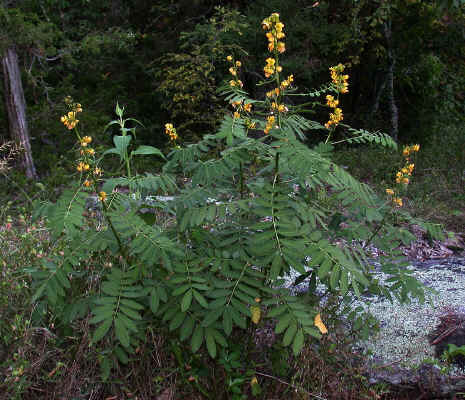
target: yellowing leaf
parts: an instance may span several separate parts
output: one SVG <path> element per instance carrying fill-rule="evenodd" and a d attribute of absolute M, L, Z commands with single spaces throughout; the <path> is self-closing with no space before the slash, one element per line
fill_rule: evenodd
<path fill-rule="evenodd" d="M 324 334 L 328 333 L 328 331 L 326 327 L 322 321 L 320 313 L 319 315 L 318 313 L 315 317 L 314 321 L 314 325 L 319 329 L 322 334 Z"/>
<path fill-rule="evenodd" d="M 252 386 L 258 384 L 258 381 L 256 376 L 254 376 L 251 381 L 252 382 L 250 382 Z"/>
<path fill-rule="evenodd" d="M 252 306 L 250 307 L 252 318 L 251 316 L 252 321 L 254 324 L 258 324 L 260 320 L 261 316 L 261 310 L 259 306 Z"/>

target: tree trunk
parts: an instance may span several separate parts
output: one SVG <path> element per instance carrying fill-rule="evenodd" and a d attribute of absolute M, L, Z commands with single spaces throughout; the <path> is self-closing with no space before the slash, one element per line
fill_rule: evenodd
<path fill-rule="evenodd" d="M 399 117 L 398 108 L 396 104 L 395 98 L 394 87 L 394 71 L 395 59 L 394 52 L 391 39 L 392 35 L 391 25 L 391 21 L 387 21 L 384 26 L 385 30 L 385 36 L 387 44 L 388 54 L 388 60 L 387 81 L 386 81 L 388 93 L 388 98 L 391 116 L 391 135 L 394 140 L 398 141 L 398 123 Z"/>
<path fill-rule="evenodd" d="M 2 56 L 2 63 L 4 79 L 4 93 L 5 101 L 8 117 L 10 135 L 12 139 L 20 144 L 22 148 L 22 164 L 28 178 L 36 179 L 37 175 L 33 161 L 26 117 L 26 106 L 20 72 L 17 53 L 14 47 L 9 47 Z"/>

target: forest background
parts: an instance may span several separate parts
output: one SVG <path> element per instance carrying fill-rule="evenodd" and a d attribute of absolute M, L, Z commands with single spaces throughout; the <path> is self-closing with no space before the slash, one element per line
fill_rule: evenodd
<path fill-rule="evenodd" d="M 259 85 L 266 48 L 260 26 L 263 16 L 277 10 L 288 23 L 286 70 L 293 72 L 297 87 L 303 91 L 326 82 L 329 66 L 344 62 L 350 75 L 350 93 L 343 99 L 344 120 L 353 126 L 386 132 L 402 143 L 417 143 L 434 152 L 423 152 L 426 184 L 416 185 L 420 207 L 426 207 L 432 196 L 441 201 L 444 196 L 463 201 L 464 81 L 464 7 L 462 1 L 452 0 L 425 1 L 407 0 L 384 1 L 372 0 L 350 1 L 341 0 L 314 2 L 302 1 L 182 1 L 66 1 L 62 0 L 26 1 L 4 0 L 0 11 L 4 83 L 0 105 L 0 139 L 22 139 L 16 128 L 18 116 L 8 111 L 8 73 L 5 62 L 9 51 L 14 51 L 20 71 L 25 100 L 26 135 L 30 140 L 32 158 L 25 173 L 47 186 L 58 188 L 68 180 L 73 168 L 70 152 L 73 138 L 65 133 L 58 117 L 65 111 L 64 96 L 71 96 L 86 108 L 85 131 L 95 132 L 96 147 L 111 144 L 111 134 L 101 135 L 102 128 L 111 118 L 116 101 L 145 126 L 139 133 L 141 142 L 163 148 L 169 145 L 163 126 L 169 121 L 177 127 L 182 143 L 191 143 L 215 130 L 228 105 L 215 91 L 228 77 L 227 55 L 231 53 L 243 62 L 242 79 L 251 96 L 264 96 Z M 395 172 L 390 155 L 353 147 L 339 154 L 354 173 L 364 180 L 379 180 Z M 16 170 L 10 179 L 26 184 L 23 173 Z M 325 110 L 309 109 L 308 113 L 324 119 Z M 308 138 L 310 145 L 318 143 L 322 138 L 314 134 Z M 28 188 L 32 195 L 44 186 L 33 185 Z M 18 193 L 12 184 L 6 186 L 6 192 Z M 372 159 L 376 159 L 376 168 L 368 167 Z M 459 208 L 454 205 L 448 210 L 454 212 Z"/>

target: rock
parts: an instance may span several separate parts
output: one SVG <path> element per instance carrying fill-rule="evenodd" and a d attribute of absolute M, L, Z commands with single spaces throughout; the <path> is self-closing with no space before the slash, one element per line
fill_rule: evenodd
<path fill-rule="evenodd" d="M 446 331 L 453 327 L 460 327 L 465 319 L 465 259 L 454 257 L 445 259 L 411 262 L 415 277 L 437 292 L 433 297 L 433 304 L 423 304 L 413 300 L 411 304 L 400 304 L 396 301 L 392 304 L 384 299 L 373 296 L 367 301 L 356 302 L 353 306 L 360 305 L 375 316 L 380 322 L 380 332 L 369 340 L 358 344 L 361 348 L 370 350 L 374 356 L 367 363 L 367 376 L 370 382 L 375 383 L 385 382 L 395 386 L 402 390 L 411 388 L 426 394 L 423 399 L 450 396 L 465 388 L 465 371 L 460 369 L 461 364 L 448 370 L 444 369 L 445 374 L 435 365 L 444 366 L 439 359 L 434 362 L 434 356 L 440 356 L 450 342 L 459 346 L 465 343 L 465 328 L 458 328 L 450 332 Z M 436 340 L 445 333 L 443 340 Z M 383 279 L 382 273 L 379 278 Z"/>
<path fill-rule="evenodd" d="M 463 236 L 459 234 L 454 234 L 454 237 L 450 238 L 447 238 L 442 244 L 442 245 L 455 252 L 460 252 L 465 250 L 465 242 Z"/>
<path fill-rule="evenodd" d="M 370 384 L 386 383 L 401 390 L 412 390 L 419 391 L 422 395 L 418 398 L 425 399 L 451 398 L 451 394 L 459 393 L 465 389 L 465 376 L 448 376 L 443 374 L 437 366 L 427 363 L 423 363 L 415 370 L 398 367 L 399 366 L 372 364 L 368 369 L 366 375 L 369 379 Z"/>
<path fill-rule="evenodd" d="M 429 336 L 430 342 L 435 348 L 435 356 L 440 359 L 444 352 L 448 350 L 449 344 L 453 344 L 458 347 L 465 346 L 465 313 L 458 310 L 451 310 L 440 316 L 440 322 L 434 330 Z M 453 358 L 451 361 L 463 369 L 465 366 L 465 356 L 460 355 Z"/>

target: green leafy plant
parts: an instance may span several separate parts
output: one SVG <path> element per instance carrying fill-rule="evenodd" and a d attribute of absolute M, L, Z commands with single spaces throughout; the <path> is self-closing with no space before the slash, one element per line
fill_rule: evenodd
<path fill-rule="evenodd" d="M 36 213 L 45 217 L 54 239 L 62 240 L 63 254 L 49 257 L 30 270 L 35 290 L 34 301 L 45 301 L 50 312 L 65 326 L 91 312 L 94 329 L 91 342 L 103 349 L 99 358 L 103 378 L 107 379 L 115 362 L 126 364 L 137 354 L 136 350 L 144 340 L 144 333 L 154 325 L 164 327 L 167 335 L 176 335 L 194 354 L 203 348 L 213 358 L 226 353 L 235 334 L 242 331 L 251 336 L 264 319 L 275 320 L 275 333 L 281 336 L 283 345 L 298 354 L 309 339 L 319 339 L 328 332 L 320 311 L 320 298 L 328 293 L 349 300 L 366 292 L 407 300 L 412 296 L 424 299 L 424 288 L 400 264 L 392 261 L 397 245 L 406 237 L 385 217 L 400 212 L 390 201 L 376 197 L 369 187 L 359 182 L 331 160 L 334 144 L 330 141 L 335 129 L 342 129 L 343 113 L 338 107 L 338 97 L 347 91 L 348 79 L 341 64 L 331 69 L 332 82 L 317 93 L 327 94 L 326 103 L 314 102 L 314 106 L 331 107 L 330 121 L 324 125 L 299 116 L 299 109 L 285 102 L 292 95 L 315 97 L 315 93 L 297 94 L 292 75 L 283 80 L 280 54 L 285 51 L 283 27 L 278 14 L 273 14 L 263 22 L 269 42 L 270 58 L 266 60 L 264 85 L 272 86 L 264 99 L 251 99 L 243 89 L 240 74 L 241 62 L 228 55 L 232 79 L 220 90 L 234 110 L 225 116 L 217 133 L 204 136 L 198 143 L 172 149 L 160 174 L 132 174 L 130 166 L 133 154 L 161 155 L 157 148 L 128 150 L 133 130 L 126 127 L 122 108 L 116 108 L 121 135 L 114 138 L 115 148 L 109 152 L 118 154 L 126 166 L 126 176 L 104 180 L 97 155 L 88 145 L 93 140 L 79 135 L 77 113 L 82 111 L 80 104 L 69 101 L 70 111 L 61 121 L 75 131 L 79 142 L 78 182 L 63 193 L 58 202 L 43 204 Z M 377 281 L 362 241 L 376 244 L 390 259 L 382 268 L 390 277 L 384 285 Z M 397 144 L 387 136 L 360 130 L 346 130 L 347 141 L 372 142 L 394 148 Z M 293 270 L 300 275 L 294 283 L 308 282 L 307 295 L 298 296 L 284 283 Z M 303 142 L 309 134 L 325 134 L 321 143 L 311 148 Z M 92 219 L 84 217 L 90 198 L 99 217 Z M 147 223 L 142 217 L 142 209 L 149 209 L 155 216 L 155 223 Z M 173 141 L 178 136 L 171 124 L 166 124 L 166 132 Z M 255 378 L 252 389 L 258 394 L 259 389 Z"/>
<path fill-rule="evenodd" d="M 454 362 L 458 357 L 462 365 L 465 355 L 465 345 L 459 346 L 456 345 L 452 343 L 448 343 L 448 348 L 444 353 L 444 359 L 445 359 L 449 362 Z"/>

